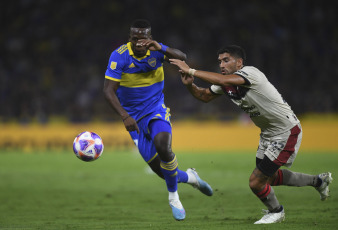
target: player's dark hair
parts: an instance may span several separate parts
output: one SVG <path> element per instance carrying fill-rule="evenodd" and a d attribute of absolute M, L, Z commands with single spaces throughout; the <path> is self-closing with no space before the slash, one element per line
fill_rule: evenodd
<path fill-rule="evenodd" d="M 138 19 L 134 21 L 133 21 L 131 25 L 131 28 L 151 28 L 150 22 L 148 20 L 144 19 Z"/>
<path fill-rule="evenodd" d="M 246 54 L 243 48 L 239 46 L 235 45 L 229 45 L 220 49 L 217 53 L 217 55 L 223 54 L 224 53 L 228 53 L 232 56 L 234 57 L 243 59 L 243 64 L 246 60 Z"/>

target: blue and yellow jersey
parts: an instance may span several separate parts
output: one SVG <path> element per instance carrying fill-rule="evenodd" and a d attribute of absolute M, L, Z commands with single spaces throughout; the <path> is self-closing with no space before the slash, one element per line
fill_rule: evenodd
<path fill-rule="evenodd" d="M 164 74 L 163 70 L 164 54 L 158 51 L 152 51 L 148 50 L 146 56 L 139 58 L 135 56 L 131 48 L 131 43 L 129 43 L 122 45 L 111 54 L 105 76 L 106 79 L 120 82 L 120 86 L 117 90 L 117 96 L 121 104 L 128 113 L 136 120 L 138 120 L 144 116 L 155 111 L 164 104 L 164 96 L 162 92 L 164 87 Z"/>

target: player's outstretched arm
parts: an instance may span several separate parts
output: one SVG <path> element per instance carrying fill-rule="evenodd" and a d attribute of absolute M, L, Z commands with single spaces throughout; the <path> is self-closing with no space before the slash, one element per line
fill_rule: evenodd
<path fill-rule="evenodd" d="M 186 60 L 187 57 L 186 54 L 179 50 L 174 48 L 168 47 L 164 53 L 166 56 L 166 61 L 170 61 L 168 60 L 172 58 L 178 59 L 183 61 Z"/>
<path fill-rule="evenodd" d="M 137 131 L 139 134 L 139 129 L 137 124 L 134 118 L 131 117 L 125 110 L 120 103 L 120 102 L 116 95 L 116 91 L 119 86 L 119 82 L 118 82 L 111 80 L 105 79 L 104 85 L 104 89 L 103 90 L 105 98 L 113 109 L 119 114 L 122 120 L 123 121 L 127 131 Z"/>
<path fill-rule="evenodd" d="M 246 83 L 244 79 L 243 78 L 239 76 L 234 74 L 224 75 L 217 73 L 190 69 L 190 72 L 192 72 L 192 75 L 205 81 L 215 85 L 223 86 L 238 85 L 242 85 Z"/>
<path fill-rule="evenodd" d="M 193 83 L 194 79 L 194 77 L 190 75 L 185 73 L 181 73 L 181 78 L 182 82 L 186 87 L 191 94 L 197 99 L 203 102 L 207 102 L 206 103 L 214 99 L 220 95 L 213 94 L 208 88 L 203 88 L 199 87 Z"/>
<path fill-rule="evenodd" d="M 218 73 L 210 72 L 199 70 L 192 69 L 183 61 L 176 59 L 169 59 L 170 63 L 175 65 L 179 68 L 181 73 L 185 73 L 198 78 L 212 84 L 222 86 L 236 85 L 240 85 L 245 84 L 245 80 L 241 77 L 237 75 L 233 74 L 227 75 L 223 75 Z"/>

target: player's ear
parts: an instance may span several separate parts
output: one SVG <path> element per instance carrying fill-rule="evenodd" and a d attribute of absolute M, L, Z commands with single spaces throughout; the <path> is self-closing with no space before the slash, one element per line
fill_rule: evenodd
<path fill-rule="evenodd" d="M 236 65 L 237 63 L 237 68 L 240 69 L 243 64 L 243 59 L 242 58 L 238 58 L 237 61 Z"/>

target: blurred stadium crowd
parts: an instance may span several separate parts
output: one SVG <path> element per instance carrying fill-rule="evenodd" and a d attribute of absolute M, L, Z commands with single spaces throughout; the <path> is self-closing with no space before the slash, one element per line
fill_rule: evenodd
<path fill-rule="evenodd" d="M 98 120 L 107 121 L 120 120 L 104 100 L 102 90 L 107 63 L 111 52 L 120 45 L 127 41 L 129 24 L 136 18 L 145 18 L 151 21 L 154 39 L 167 45 L 180 49 L 188 55 L 188 63 L 194 68 L 218 72 L 217 49 L 228 44 L 237 44 L 245 48 L 247 55 L 247 65 L 253 65 L 262 70 L 276 87 L 297 114 L 316 112 L 322 113 L 338 112 L 338 92 L 336 84 L 338 75 L 338 52 L 337 2 L 333 1 L 282 0 L 270 1 L 223 1 L 160 1 L 112 0 L 92 1 L 88 0 L 70 1 L 35 0 L 19 0 L 15 1 L 1 1 L 0 66 L 0 123 L 15 120 L 22 122 L 36 121 L 44 123 L 55 117 L 63 117 L 73 122 L 80 122 Z M 225 97 L 208 104 L 196 101 L 185 89 L 181 82 L 176 68 L 166 63 L 165 93 L 167 106 L 171 108 L 173 119 L 192 117 L 202 119 L 212 117 L 222 119 L 232 119 L 240 117 L 241 112 Z"/>

